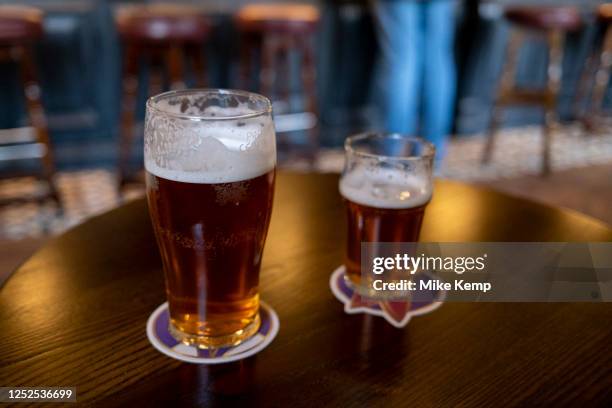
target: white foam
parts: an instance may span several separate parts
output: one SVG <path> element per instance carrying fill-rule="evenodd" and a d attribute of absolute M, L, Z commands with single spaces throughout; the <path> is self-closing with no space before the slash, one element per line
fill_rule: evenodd
<path fill-rule="evenodd" d="M 145 167 L 148 172 L 158 177 L 169 180 L 187 183 L 207 184 L 226 183 L 241 181 L 251 179 L 262 175 L 272 170 L 275 166 L 263 166 L 248 168 L 242 164 L 236 167 L 231 167 L 227 170 L 219 171 L 193 172 L 177 170 L 162 168 L 151 162 L 145 162 Z"/>
<path fill-rule="evenodd" d="M 343 175 L 340 181 L 339 188 L 343 197 L 355 203 L 371 207 L 393 209 L 403 209 L 412 208 L 424 205 L 432 198 L 432 185 L 428 175 L 417 175 L 391 169 L 379 169 L 371 170 L 361 167 L 352 170 Z"/>
<path fill-rule="evenodd" d="M 176 118 L 176 128 L 173 123 L 159 122 L 147 123 L 145 138 L 145 167 L 147 171 L 161 178 L 182 182 L 210 184 L 231 182 L 249 179 L 262 175 L 273 169 L 276 163 L 275 133 L 271 118 L 267 116 L 234 120 L 210 121 L 187 121 Z M 230 108 L 217 108 L 213 109 L 221 118 L 246 113 L 244 106 Z"/>
<path fill-rule="evenodd" d="M 194 94 L 180 98 L 171 98 L 161 99 L 155 102 L 156 107 L 162 111 L 177 114 L 197 117 L 201 116 L 209 118 L 220 117 L 220 118 L 247 115 L 257 112 L 256 111 L 248 107 L 246 103 L 240 103 L 232 107 L 208 106 L 202 109 L 195 103 L 198 98 L 198 94 Z M 184 105 L 181 103 L 185 101 Z"/>

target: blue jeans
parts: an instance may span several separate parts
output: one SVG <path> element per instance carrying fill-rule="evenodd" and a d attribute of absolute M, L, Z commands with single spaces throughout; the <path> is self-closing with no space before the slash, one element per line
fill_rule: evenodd
<path fill-rule="evenodd" d="M 433 143 L 438 151 L 437 158 L 443 157 L 446 150 L 446 143 L 451 126 L 456 83 L 453 50 L 455 22 L 454 9 L 456 3 L 452 0 L 375 0 L 374 10 L 377 21 L 377 32 L 381 49 L 381 59 L 378 66 L 377 85 L 386 131 L 415 135 L 418 133 Z M 419 114 L 422 110 L 423 115 L 419 130 Z"/>

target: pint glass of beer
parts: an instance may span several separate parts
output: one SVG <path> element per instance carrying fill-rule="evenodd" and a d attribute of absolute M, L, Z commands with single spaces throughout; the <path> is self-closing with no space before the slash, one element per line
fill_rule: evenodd
<path fill-rule="evenodd" d="M 432 170 L 435 147 L 423 139 L 394 134 L 367 133 L 349 137 L 345 143 L 345 166 L 339 184 L 340 193 L 345 200 L 348 224 L 347 245 L 345 264 L 349 281 L 357 289 L 362 289 L 367 292 L 361 273 L 361 243 L 387 243 L 414 242 L 418 240 L 425 209 L 432 196 Z"/>
<path fill-rule="evenodd" d="M 185 90 L 164 93 L 149 99 L 146 108 L 145 133 L 145 160 L 147 195 L 150 214 L 163 264 L 170 315 L 170 333 L 183 343 L 203 348 L 216 348 L 240 343 L 255 333 L 260 326 L 258 285 L 262 254 L 270 220 L 274 189 L 276 156 L 275 136 L 270 101 L 265 97 L 247 92 L 228 90 Z"/>

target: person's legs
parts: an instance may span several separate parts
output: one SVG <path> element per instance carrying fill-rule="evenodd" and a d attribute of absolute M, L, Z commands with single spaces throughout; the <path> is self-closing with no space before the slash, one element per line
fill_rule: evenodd
<path fill-rule="evenodd" d="M 420 90 L 422 41 L 421 28 L 420 1 L 397 1 L 375 0 L 374 5 L 374 11 L 376 18 L 377 34 L 381 48 L 381 52 L 376 81 L 377 91 L 384 120 L 385 130 L 391 132 L 415 134 L 418 124 L 418 111 Z"/>
<path fill-rule="evenodd" d="M 438 151 L 437 158 L 443 158 L 446 152 L 446 145 L 451 126 L 456 84 L 453 45 L 455 26 L 455 17 L 454 12 L 455 2 L 451 0 L 434 0 L 424 2 L 425 25 L 424 46 L 424 107 L 423 136 L 433 143 Z"/>

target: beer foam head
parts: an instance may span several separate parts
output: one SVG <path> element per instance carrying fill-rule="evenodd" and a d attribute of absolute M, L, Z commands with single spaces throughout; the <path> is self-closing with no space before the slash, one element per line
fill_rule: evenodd
<path fill-rule="evenodd" d="M 267 99 L 254 94 L 242 93 L 233 99 L 234 95 L 204 91 L 187 91 L 183 92 L 163 94 L 150 100 L 147 105 L 147 114 L 145 128 L 145 167 L 147 171 L 159 177 L 181 182 L 200 183 L 220 183 L 244 180 L 256 177 L 273 169 L 276 163 L 275 133 Z M 230 98 L 229 102 L 223 98 Z"/>
<path fill-rule="evenodd" d="M 396 169 L 357 167 L 345 172 L 340 181 L 339 188 L 343 197 L 355 203 L 371 207 L 393 209 L 403 209 L 412 208 L 424 205 L 432 198 L 432 182 L 426 174 L 414 174 Z"/>

